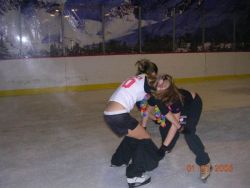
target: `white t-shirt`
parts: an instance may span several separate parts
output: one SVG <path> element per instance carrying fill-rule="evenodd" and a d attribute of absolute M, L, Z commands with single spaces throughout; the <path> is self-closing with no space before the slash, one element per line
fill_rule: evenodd
<path fill-rule="evenodd" d="M 133 108 L 136 102 L 139 101 L 143 100 L 143 99 L 147 93 L 145 92 L 144 88 L 145 78 L 145 74 L 141 74 L 136 76 L 130 77 L 121 84 L 113 94 L 110 98 L 109 102 L 110 101 L 114 101 L 119 103 L 125 107 L 128 112 L 130 112 Z"/>

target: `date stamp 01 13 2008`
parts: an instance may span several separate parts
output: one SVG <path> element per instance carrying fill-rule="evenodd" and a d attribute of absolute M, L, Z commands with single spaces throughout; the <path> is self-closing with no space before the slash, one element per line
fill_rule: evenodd
<path fill-rule="evenodd" d="M 214 172 L 221 173 L 232 173 L 233 171 L 233 165 L 230 163 L 226 164 L 215 164 L 213 165 L 212 163 L 213 170 Z M 187 164 L 185 168 L 187 172 L 193 172 L 195 171 L 197 166 L 194 164 Z"/>

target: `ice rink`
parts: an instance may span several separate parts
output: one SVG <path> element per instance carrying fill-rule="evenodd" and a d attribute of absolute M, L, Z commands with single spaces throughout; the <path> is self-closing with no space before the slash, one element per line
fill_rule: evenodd
<path fill-rule="evenodd" d="M 128 187 L 125 175 L 125 167 L 110 167 L 110 159 L 121 139 L 117 137 L 108 129 L 103 120 L 103 111 L 107 100 L 115 89 L 81 92 L 74 92 L 6 97 L 0 97 L 0 188 L 124 188 Z M 199 168 L 195 164 L 195 159 L 188 147 L 182 135 L 173 151 L 160 162 L 158 168 L 148 173 L 152 178 L 151 183 L 141 187 L 149 188 L 249 188 L 250 180 L 250 78 L 242 79 L 203 82 L 188 84 L 179 84 L 179 86 L 198 92 L 203 99 L 203 111 L 197 132 L 204 144 L 214 167 L 211 175 L 205 184 L 199 180 Z M 156 145 L 160 146 L 160 138 L 157 126 L 149 121 L 148 128 Z M 139 112 L 133 111 L 134 115 L 139 118 Z"/>

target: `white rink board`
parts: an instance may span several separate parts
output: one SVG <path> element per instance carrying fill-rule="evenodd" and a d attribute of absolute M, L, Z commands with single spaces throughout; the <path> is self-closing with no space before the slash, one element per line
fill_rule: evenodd
<path fill-rule="evenodd" d="M 176 78 L 184 78 L 201 77 L 214 76 L 233 75 L 250 74 L 250 52 L 221 52 L 217 53 L 180 53 L 158 54 L 117 55 L 95 56 L 70 57 L 50 58 L 41 58 L 9 60 L 4 60 L 0 61 L 0 90 L 30 89 L 35 88 L 60 87 L 70 86 L 117 83 L 123 80 L 127 77 L 135 74 L 136 70 L 134 65 L 137 60 L 144 58 L 149 59 L 157 64 L 160 73 L 167 73 L 172 75 Z"/>

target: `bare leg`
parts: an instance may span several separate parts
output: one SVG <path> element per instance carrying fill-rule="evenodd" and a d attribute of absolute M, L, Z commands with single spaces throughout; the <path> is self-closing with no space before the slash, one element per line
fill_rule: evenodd
<path fill-rule="evenodd" d="M 132 130 L 129 129 L 128 132 L 127 136 L 135 138 L 140 140 L 143 139 L 149 139 L 150 137 L 149 133 L 139 124 L 138 124 L 136 128 Z"/>

